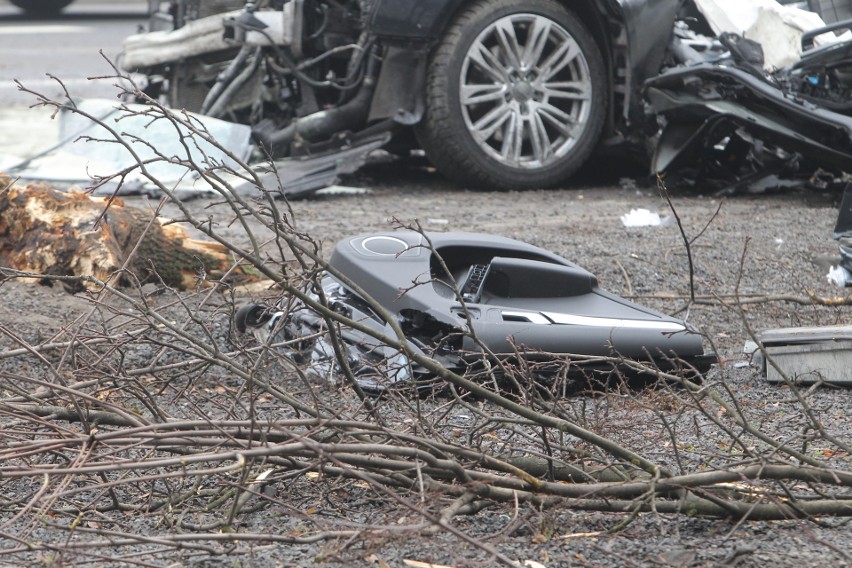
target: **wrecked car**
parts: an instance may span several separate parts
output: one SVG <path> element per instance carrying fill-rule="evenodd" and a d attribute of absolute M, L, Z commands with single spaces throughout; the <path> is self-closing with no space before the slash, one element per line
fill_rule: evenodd
<path fill-rule="evenodd" d="M 364 163 L 340 158 L 365 155 L 380 146 L 397 153 L 420 147 L 441 172 L 462 184 L 493 189 L 519 189 L 552 186 L 571 176 L 597 148 L 656 141 L 652 172 L 700 165 L 692 178 L 720 178 L 722 185 L 737 187 L 779 175 L 809 175 L 824 167 L 836 175 L 851 170 L 852 140 L 848 111 L 850 41 L 807 51 L 800 61 L 780 69 L 765 69 L 760 44 L 711 27 L 740 25 L 727 21 L 714 26 L 727 9 L 721 0 L 530 1 L 492 0 L 271 0 L 263 2 L 175 0 L 152 2 L 151 32 L 126 39 L 123 66 L 146 75 L 148 94 L 178 108 L 249 125 L 261 157 L 288 158 L 299 175 L 278 179 L 287 194 L 310 190 Z M 787 16 L 761 0 L 753 5 L 778 23 Z M 811 27 L 822 21 L 805 18 L 798 26 Z M 843 25 L 805 36 L 809 41 Z"/>
<path fill-rule="evenodd" d="M 440 171 L 463 184 L 494 189 L 534 188 L 554 185 L 566 179 L 584 163 L 598 144 L 641 138 L 657 129 L 646 120 L 641 93 L 643 80 L 658 73 L 667 51 L 681 1 L 533 0 L 525 3 L 506 0 L 274 0 L 263 2 L 179 0 L 153 3 L 151 32 L 127 38 L 122 66 L 147 76 L 147 94 L 178 108 L 251 125 L 255 142 L 264 156 L 320 160 L 344 149 L 373 149 L 377 143 L 393 153 L 421 147 Z"/>
<path fill-rule="evenodd" d="M 652 163 L 652 172 L 674 172 L 704 186 L 732 191 L 798 185 L 845 184 L 852 166 L 852 108 L 849 104 L 852 36 L 836 41 L 832 32 L 852 27 L 851 20 L 792 34 L 781 7 L 774 13 L 761 8 L 760 17 L 748 31 L 764 36 L 765 45 L 735 33 L 725 32 L 713 17 L 728 18 L 708 10 L 710 20 L 720 32 L 711 42 L 678 24 L 673 43 L 674 64 L 646 82 L 645 98 L 661 126 Z M 820 21 L 806 18 L 815 14 L 803 14 L 807 17 L 798 23 L 800 30 Z M 814 45 L 815 38 L 827 39 L 822 45 Z M 715 4 L 709 0 L 696 0 L 700 4 Z"/>
<path fill-rule="evenodd" d="M 629 364 L 633 360 L 698 379 L 717 361 L 716 356 L 704 353 L 702 336 L 688 323 L 625 300 L 601 289 L 595 276 L 570 261 L 538 247 L 504 237 L 472 233 L 424 233 L 401 231 L 348 237 L 335 246 L 315 300 L 361 326 L 331 324 L 319 311 L 286 295 L 273 304 L 248 304 L 236 312 L 235 325 L 240 333 L 252 332 L 262 341 L 279 345 L 287 356 L 329 379 L 341 372 L 338 350 L 345 352 L 347 365 L 363 389 L 377 392 L 398 384 L 427 379 L 431 373 L 408 360 L 410 353 L 421 354 L 456 372 L 493 370 L 496 375 L 506 375 L 506 368 L 519 365 L 545 386 L 560 377 L 569 391 L 609 383 L 612 379 L 649 372 Z M 367 331 L 393 338 L 396 333 L 375 307 L 380 305 L 405 334 L 406 350 L 396 350 Z M 336 347 L 327 330 L 338 329 L 341 342 Z"/>
<path fill-rule="evenodd" d="M 29 14 L 38 15 L 50 15 L 57 14 L 74 1 L 72 0 L 9 0 L 11 4 L 23 10 Z"/>

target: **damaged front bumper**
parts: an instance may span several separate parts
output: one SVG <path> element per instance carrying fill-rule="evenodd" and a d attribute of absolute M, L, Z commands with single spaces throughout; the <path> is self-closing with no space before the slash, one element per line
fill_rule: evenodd
<path fill-rule="evenodd" d="M 748 7 L 729 21 L 720 1 L 706 0 L 697 3 L 718 35 L 714 38 L 702 36 L 681 23 L 677 24 L 670 52 L 675 60 L 668 70 L 644 82 L 649 115 L 661 126 L 651 166 L 652 173 L 666 173 L 693 184 L 731 191 L 768 188 L 772 185 L 821 185 L 827 180 L 844 183 L 852 167 L 852 105 L 848 102 L 852 87 L 852 39 L 832 33 L 851 26 L 852 21 L 813 28 L 813 22 L 822 22 L 816 14 L 799 11 L 789 13 L 778 5 L 762 7 L 748 31 L 766 45 L 729 31 L 732 26 L 746 26 Z M 779 69 L 773 67 L 781 61 L 792 62 Z M 822 46 L 812 47 L 817 39 Z"/>
<path fill-rule="evenodd" d="M 749 155 L 738 153 L 733 142 L 736 138 L 756 138 L 773 147 L 776 160 L 792 167 L 802 159 L 818 162 L 819 167 L 828 167 L 843 171 L 852 171 L 852 118 L 805 102 L 739 68 L 710 64 L 703 64 L 691 67 L 674 69 L 646 82 L 646 95 L 652 108 L 665 122 L 652 163 L 654 173 L 677 169 L 707 158 L 708 154 L 719 153 L 718 163 L 720 167 L 729 167 L 757 157 L 753 143 L 745 147 Z M 766 163 L 753 163 L 754 173 L 767 175 L 774 172 Z M 742 169 L 730 168 L 731 181 L 741 181 Z"/>

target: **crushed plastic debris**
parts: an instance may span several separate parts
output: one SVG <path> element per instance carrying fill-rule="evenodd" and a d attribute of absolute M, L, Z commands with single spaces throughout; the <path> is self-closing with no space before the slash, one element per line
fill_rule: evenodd
<path fill-rule="evenodd" d="M 642 208 L 633 209 L 628 213 L 621 216 L 621 222 L 626 227 L 638 227 L 661 226 L 666 226 L 670 224 L 672 220 L 671 216 L 665 216 L 661 217 L 658 213 Z"/>
<path fill-rule="evenodd" d="M 829 283 L 835 286 L 843 288 L 852 284 L 852 273 L 842 266 L 831 266 L 826 277 Z"/>

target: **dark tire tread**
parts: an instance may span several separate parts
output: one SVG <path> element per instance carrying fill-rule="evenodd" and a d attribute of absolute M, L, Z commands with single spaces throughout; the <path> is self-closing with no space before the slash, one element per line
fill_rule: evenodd
<path fill-rule="evenodd" d="M 428 69 L 426 92 L 426 111 L 424 118 L 415 130 L 421 145 L 429 158 L 444 175 L 463 184 L 482 189 L 512 190 L 550 187 L 563 181 L 576 171 L 593 151 L 601 132 L 606 111 L 606 98 L 597 94 L 586 131 L 573 152 L 557 165 L 538 172 L 523 170 L 505 171 L 509 169 L 491 161 L 486 155 L 475 156 L 472 150 L 473 140 L 459 134 L 458 126 L 463 119 L 453 115 L 450 80 L 451 73 L 459 73 L 453 66 L 457 60 L 456 46 L 469 35 L 482 29 L 482 21 L 496 11 L 510 9 L 526 12 L 539 11 L 547 15 L 558 15 L 561 24 L 573 35 L 583 49 L 592 77 L 594 93 L 604 92 L 607 84 L 603 61 L 596 43 L 580 20 L 554 0 L 530 0 L 521 4 L 515 0 L 478 0 L 461 11 L 447 29 L 439 44 L 432 54 Z"/>
<path fill-rule="evenodd" d="M 73 2 L 73 0 L 9 0 L 12 4 L 28 13 L 40 15 L 56 14 Z"/>

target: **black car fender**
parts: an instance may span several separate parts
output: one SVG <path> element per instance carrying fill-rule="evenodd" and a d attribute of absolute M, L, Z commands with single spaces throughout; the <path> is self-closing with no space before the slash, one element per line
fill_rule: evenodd
<path fill-rule="evenodd" d="M 378 36 L 415 40 L 427 39 L 432 40 L 439 38 L 452 17 L 467 0 L 376 0 L 372 8 L 372 14 L 370 18 L 370 30 Z"/>
<path fill-rule="evenodd" d="M 414 43 L 407 45 L 388 45 L 382 55 L 382 65 L 374 95 L 370 107 L 368 119 L 369 123 L 391 118 L 396 123 L 410 126 L 420 121 L 423 115 L 425 106 L 424 98 L 426 74 L 428 59 L 428 45 L 421 43 Z"/>

